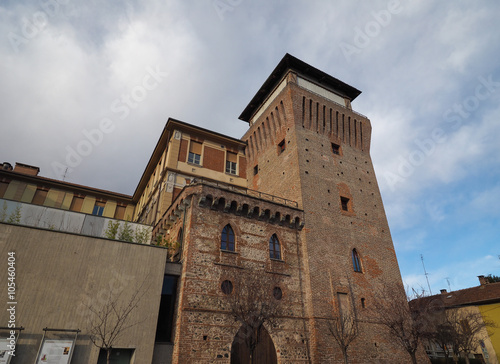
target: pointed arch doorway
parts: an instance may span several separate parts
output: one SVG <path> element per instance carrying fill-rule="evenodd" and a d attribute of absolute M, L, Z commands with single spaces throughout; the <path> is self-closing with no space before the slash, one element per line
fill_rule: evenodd
<path fill-rule="evenodd" d="M 235 336 L 231 349 L 231 364 L 277 364 L 277 358 L 275 346 L 267 330 L 262 325 L 258 335 L 259 339 L 254 351 L 253 356 L 251 355 L 251 351 L 247 342 L 248 335 L 247 334 L 248 331 L 242 326 Z"/>

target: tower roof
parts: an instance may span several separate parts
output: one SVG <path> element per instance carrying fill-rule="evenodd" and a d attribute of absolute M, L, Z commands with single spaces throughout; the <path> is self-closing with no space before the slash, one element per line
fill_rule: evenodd
<path fill-rule="evenodd" d="M 281 60 L 271 74 L 260 88 L 241 114 L 238 119 L 249 122 L 252 116 L 265 101 L 268 96 L 274 89 L 288 71 L 292 70 L 312 81 L 352 101 L 362 92 L 355 88 L 306 63 L 287 53 Z"/>

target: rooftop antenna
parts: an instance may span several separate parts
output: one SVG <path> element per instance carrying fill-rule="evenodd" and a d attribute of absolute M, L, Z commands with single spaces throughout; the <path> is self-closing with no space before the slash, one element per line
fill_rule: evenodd
<path fill-rule="evenodd" d="M 444 278 L 446 279 L 448 286 L 448 291 L 451 292 L 451 289 L 449 277 Z"/>
<path fill-rule="evenodd" d="M 424 273 L 426 277 L 427 282 L 430 294 L 432 297 L 432 292 L 430 286 L 428 278 L 428 273 L 427 273 L 425 268 L 423 255 L 421 253 L 421 259 L 424 271 Z"/>
<path fill-rule="evenodd" d="M 66 167 L 62 180 L 63 181 L 65 181 L 66 175 L 68 171 L 68 167 Z"/>

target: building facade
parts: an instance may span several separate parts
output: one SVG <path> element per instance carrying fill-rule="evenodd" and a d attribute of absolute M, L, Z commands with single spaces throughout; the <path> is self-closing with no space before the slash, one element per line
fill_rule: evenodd
<path fill-rule="evenodd" d="M 168 120 L 136 189 L 133 196 L 99 195 L 93 199 L 85 195 L 79 212 L 89 214 L 102 206 L 102 217 L 131 218 L 134 222 L 152 227 L 151 244 L 140 244 L 119 256 L 137 255 L 144 267 L 131 273 L 138 281 L 152 274 L 149 323 L 123 334 L 122 347 L 137 354 L 135 363 L 247 363 L 251 354 L 258 363 L 341 363 L 343 357 L 329 330 L 329 323 L 336 313 L 350 314 L 359 325 L 359 336 L 349 348 L 350 363 L 410 363 L 410 357 L 389 338 L 386 330 L 374 318 L 370 309 L 379 292 L 390 284 L 398 288 L 394 295 L 403 297 L 401 277 L 370 154 L 371 125 L 368 118 L 352 110 L 351 104 L 361 91 L 287 54 L 273 71 L 239 117 L 250 126 L 240 140 L 172 119 Z M 47 192 L 43 204 L 54 204 L 53 208 L 73 210 L 75 191 L 83 187 L 74 185 L 63 192 Z M 28 188 L 12 184 L 12 171 L 2 175 L 1 196 L 8 200 L 27 201 Z M 259 340 L 253 346 L 247 344 L 252 336 L 244 319 L 256 303 L 265 318 L 255 332 Z M 88 332 L 74 352 L 94 363 L 99 353 L 88 344 Z M 104 280 L 113 275 L 105 260 L 98 263 L 89 258 L 85 264 L 102 266 Z M 166 274 L 165 260 L 179 267 L 177 274 Z M 93 246 L 124 243 L 94 238 Z M 24 184 L 36 195 L 39 186 L 34 180 Z M 50 279 L 51 271 L 41 268 L 43 278 Z M 18 241 L 7 249 L 25 249 Z M 33 326 L 36 318 L 31 318 L 22 325 Z M 56 322 L 60 328 L 65 326 L 65 319 Z M 117 205 L 125 208 L 119 217 Z M 96 192 L 88 190 L 88 196 L 96 196 Z M 152 245 L 167 245 L 166 250 Z M 66 259 L 77 259 L 75 254 Z"/>
<path fill-rule="evenodd" d="M 222 285 L 227 280 L 233 284 L 244 271 L 255 272 L 265 282 L 271 280 L 279 283 L 278 288 L 290 292 L 281 298 L 289 313 L 274 327 L 266 327 L 275 346 L 279 362 L 336 362 L 342 360 L 342 355 L 327 328 L 333 311 L 345 300 L 356 314 L 361 334 L 349 351 L 352 362 L 405 362 L 405 354 L 387 337 L 387 333 L 374 319 L 369 307 L 378 293 L 389 284 L 399 284 L 402 290 L 401 278 L 378 186 L 369 153 L 371 132 L 370 120 L 352 110 L 351 102 L 361 92 L 287 54 L 274 70 L 240 117 L 250 127 L 242 139 L 245 143 L 247 189 L 240 191 L 218 185 L 219 192 L 193 194 L 196 198 L 182 197 L 195 189 L 193 185 L 185 189 L 159 222 L 162 232 L 173 238 L 182 236 L 183 250 L 181 260 L 183 264 L 174 353 L 174 362 L 193 362 L 210 357 L 225 362 L 238 334 L 239 326 L 230 315 Z M 269 200 L 284 202 L 264 207 L 248 201 L 248 194 L 267 196 Z M 234 231 L 235 247 L 229 253 L 224 244 L 224 229 L 228 224 Z M 274 258 L 272 236 L 277 236 L 280 243 L 280 259 Z M 209 317 L 215 317 L 224 324 L 217 331 Z M 193 332 L 188 329 L 195 321 L 198 329 Z M 287 211 L 287 201 L 297 212 Z M 204 292 L 210 292 L 210 298 L 201 299 Z M 200 351 L 192 349 L 201 345 L 204 349 Z M 207 266 L 201 270 L 201 261 Z M 270 286 L 269 299 L 273 299 Z"/>
<path fill-rule="evenodd" d="M 498 356 L 500 349 L 500 282 L 489 282 L 487 277 L 478 275 L 480 286 L 449 292 L 444 288 L 440 294 L 421 298 L 411 302 L 417 305 L 430 307 L 430 312 L 434 312 L 437 320 L 443 320 L 452 326 L 459 320 L 461 329 L 464 324 L 470 331 L 470 337 L 467 341 L 471 350 L 469 354 L 469 359 L 480 363 L 495 364 L 499 363 Z M 428 340 L 425 345 L 426 352 L 430 359 L 439 359 L 445 357 L 445 353 L 440 344 L 434 340 Z M 453 341 L 445 343 L 449 356 L 453 356 Z"/>
<path fill-rule="evenodd" d="M 16 162 L 14 169 L 10 163 L 1 163 L 0 168 L 0 198 L 36 205 L 89 214 L 122 220 L 132 220 L 135 206 L 130 196 L 118 193 L 47 178 L 39 176 L 40 168 Z"/>
<path fill-rule="evenodd" d="M 133 199 L 137 204 L 134 215 L 134 220 L 142 222 L 155 226 L 181 190 L 195 178 L 203 178 L 214 181 L 218 181 L 241 187 L 246 187 L 246 158 L 244 153 L 246 144 L 240 140 L 223 135 L 170 118 L 163 131 L 133 195 Z"/>

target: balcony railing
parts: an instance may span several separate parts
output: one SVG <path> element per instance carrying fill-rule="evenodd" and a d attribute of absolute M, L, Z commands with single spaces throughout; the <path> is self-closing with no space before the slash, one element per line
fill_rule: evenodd
<path fill-rule="evenodd" d="M 264 199 L 270 201 L 287 206 L 298 208 L 298 202 L 290 200 L 262 192 L 249 189 L 217 181 L 201 178 L 197 177 L 191 181 L 191 185 L 199 183 L 220 188 L 223 189 L 234 192 L 253 197 Z"/>

